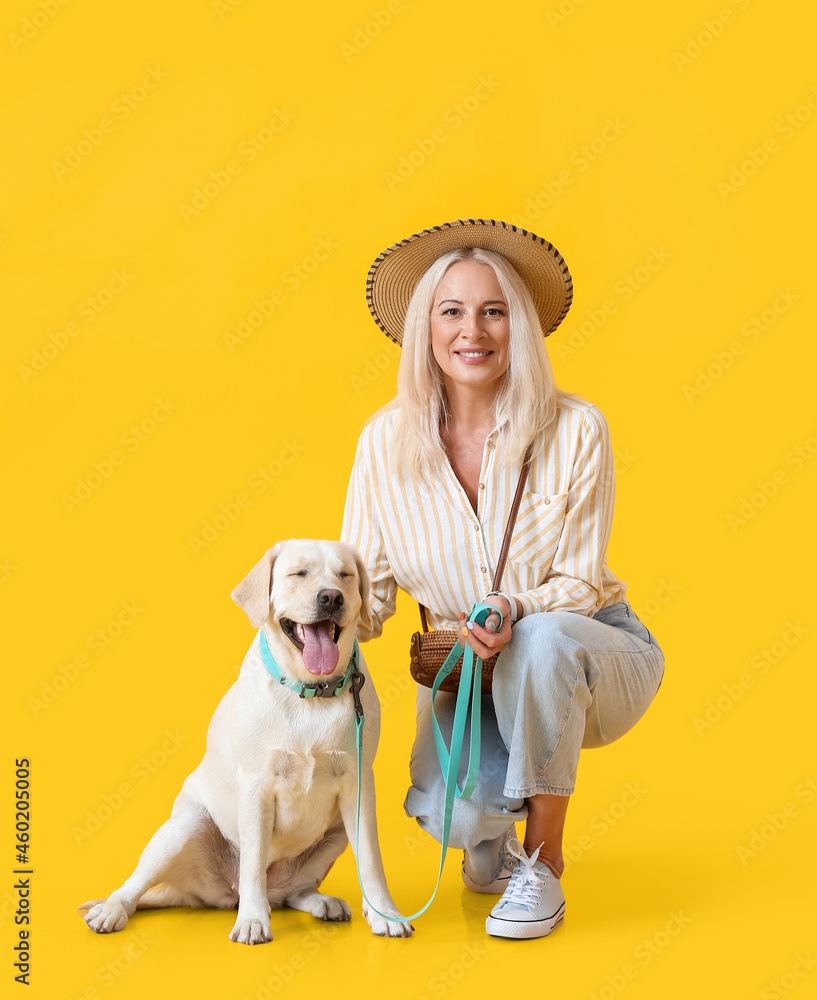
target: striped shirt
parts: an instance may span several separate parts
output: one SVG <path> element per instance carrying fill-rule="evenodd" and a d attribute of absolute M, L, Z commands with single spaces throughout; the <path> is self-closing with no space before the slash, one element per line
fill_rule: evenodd
<path fill-rule="evenodd" d="M 341 538 L 359 550 L 370 575 L 373 628 L 358 627 L 358 637 L 362 642 L 381 635 L 383 622 L 395 613 L 398 587 L 428 608 L 430 628 L 456 628 L 460 614 L 491 591 L 494 572 L 520 470 L 519 464 L 503 468 L 494 463 L 495 427 L 484 442 L 476 512 L 447 461 L 431 487 L 404 469 L 394 475 L 387 460 L 395 415 L 394 410 L 378 417 L 365 426 L 358 442 L 345 505 Z M 623 599 L 627 587 L 606 566 L 606 550 L 611 530 L 615 492 L 613 456 L 606 420 L 596 406 L 575 396 L 560 397 L 556 429 L 548 445 L 534 454 L 512 537 L 500 590 L 520 601 L 526 614 L 561 609 L 590 616 L 600 609 Z"/>

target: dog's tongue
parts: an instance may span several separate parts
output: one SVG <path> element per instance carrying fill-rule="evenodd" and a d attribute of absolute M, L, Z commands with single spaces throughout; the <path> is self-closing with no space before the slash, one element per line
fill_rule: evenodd
<path fill-rule="evenodd" d="M 334 625 L 329 619 L 317 623 L 303 624 L 304 634 L 304 640 L 303 661 L 306 668 L 311 674 L 324 675 L 332 673 L 337 666 L 339 655 L 338 646 L 333 642 L 334 630 Z"/>

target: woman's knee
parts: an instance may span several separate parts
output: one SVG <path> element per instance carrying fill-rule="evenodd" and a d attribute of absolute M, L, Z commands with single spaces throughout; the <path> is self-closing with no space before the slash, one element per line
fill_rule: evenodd
<path fill-rule="evenodd" d="M 501 653 L 494 671 L 495 691 L 501 698 L 508 689 L 516 690 L 529 684 L 537 686 L 565 683 L 572 687 L 580 666 L 592 670 L 592 662 L 584 642 L 582 616 L 569 612 L 541 612 L 524 618 L 515 625 L 511 641 Z"/>
<path fill-rule="evenodd" d="M 507 772 L 507 754 L 492 753 L 490 739 L 481 758 L 477 783 L 470 798 L 454 798 L 449 841 L 453 848 L 465 847 L 484 839 L 491 839 L 508 826 L 510 816 L 524 807 L 524 800 L 507 798 L 504 794 L 505 777 Z M 446 788 L 439 763 L 435 760 L 435 767 L 419 774 L 415 766 L 412 770 L 412 784 L 407 793 L 404 808 L 408 816 L 416 818 L 421 827 L 440 842 L 442 837 Z"/>
<path fill-rule="evenodd" d="M 454 799 L 448 844 L 455 849 L 468 849 L 477 843 L 497 837 L 513 823 L 525 806 L 524 799 L 510 799 L 501 794 L 491 793 L 487 785 L 481 777 L 471 799 Z M 444 819 L 444 782 L 438 793 L 422 792 L 414 786 L 409 789 L 404 805 L 407 815 L 416 819 L 419 825 L 437 841 L 442 842 Z"/>
<path fill-rule="evenodd" d="M 584 645 L 592 626 L 593 619 L 579 613 L 567 611 L 547 611 L 525 616 L 514 627 L 512 641 L 520 636 L 525 643 L 532 641 L 545 646 L 550 645 L 559 646 L 573 644 Z"/>

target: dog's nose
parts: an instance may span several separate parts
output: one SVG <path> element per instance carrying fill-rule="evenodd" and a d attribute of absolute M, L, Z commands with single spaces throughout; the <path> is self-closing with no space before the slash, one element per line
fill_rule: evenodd
<path fill-rule="evenodd" d="M 344 604 L 344 599 L 343 595 L 339 590 L 333 589 L 324 589 L 317 594 L 317 602 L 319 607 L 327 612 L 331 615 L 340 610 Z"/>

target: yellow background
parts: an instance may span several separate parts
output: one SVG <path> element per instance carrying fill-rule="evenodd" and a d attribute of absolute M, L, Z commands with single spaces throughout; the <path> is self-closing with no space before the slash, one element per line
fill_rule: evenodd
<path fill-rule="evenodd" d="M 804 782 L 817 777 L 814 727 L 813 487 L 815 482 L 813 157 L 817 135 L 814 15 L 808 4 L 714 0 L 664 6 L 641 0 L 497 4 L 414 1 L 329 4 L 14 0 L 3 6 L 1 267 L 3 288 L 4 529 L 0 594 L 5 642 L 2 975 L 11 987 L 14 757 L 32 760 L 33 997 L 169 997 L 186 988 L 205 996 L 259 998 L 289 991 L 406 998 L 527 993 L 570 998 L 815 995 L 817 974 L 797 959 L 814 948 L 816 802 Z M 91 935 L 73 907 L 120 885 L 201 755 L 207 723 L 254 634 L 228 594 L 271 543 L 288 536 L 337 537 L 353 451 L 363 420 L 394 393 L 397 360 L 366 310 L 364 283 L 369 264 L 384 247 L 424 227 L 461 217 L 503 218 L 551 239 L 565 256 L 577 286 L 572 312 L 548 344 L 559 383 L 597 403 L 609 421 L 619 466 L 617 513 L 608 561 L 667 655 L 666 681 L 646 718 L 618 744 L 584 754 L 564 841 L 575 859 L 565 876 L 567 922 L 551 938 L 522 944 L 485 938 L 490 899 L 465 892 L 452 851 L 438 898 L 409 942 L 374 939 L 359 913 L 360 891 L 348 850 L 324 884 L 353 904 L 353 923 L 333 928 L 290 910 L 273 913 L 274 943 L 248 950 L 228 942 L 230 912 L 142 912 L 117 936 Z M 424 902 L 432 888 L 438 850 L 403 813 L 414 702 L 405 676 L 417 609 L 405 597 L 382 639 L 365 650 L 386 707 L 377 770 L 381 843 L 392 894 L 406 913 Z M 237 346 L 224 337 L 278 288 L 274 311 Z M 213 541 L 193 543 L 220 514 Z M 262 493 L 252 477 L 265 466 L 270 480 Z M 622 805 L 628 784 L 640 790 L 637 803 Z"/>

